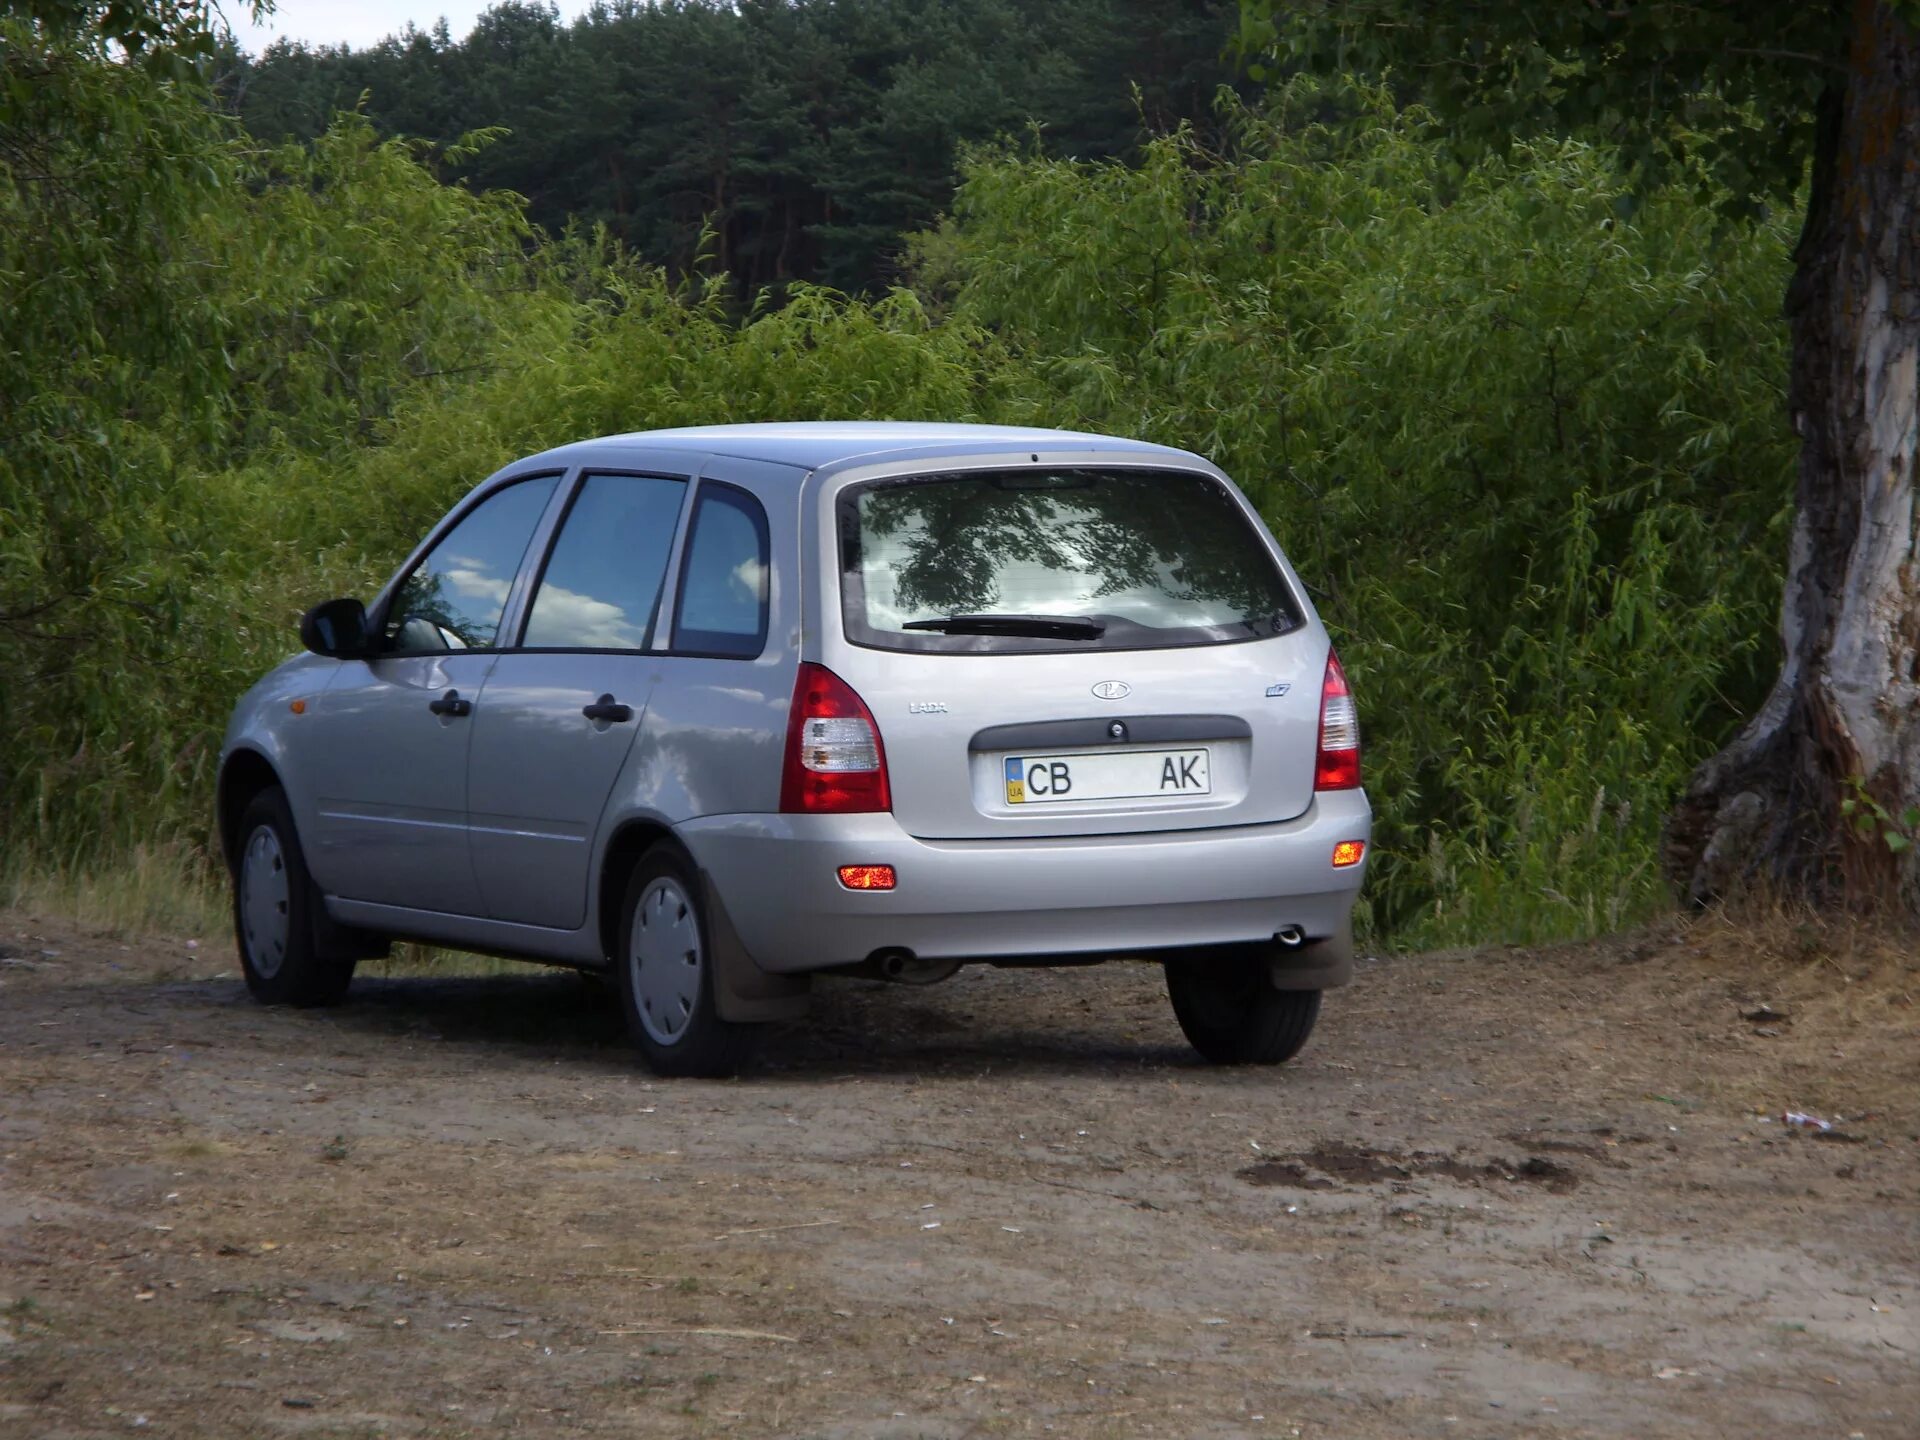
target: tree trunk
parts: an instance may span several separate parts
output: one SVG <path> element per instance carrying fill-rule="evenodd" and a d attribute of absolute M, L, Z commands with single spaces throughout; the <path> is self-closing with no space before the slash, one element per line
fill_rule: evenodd
<path fill-rule="evenodd" d="M 1836 79 L 1823 103 L 1810 202 L 1787 300 L 1792 352 L 1789 404 L 1801 444 L 1793 534 L 1782 610 L 1783 668 L 1765 705 L 1735 740 L 1698 770 L 1668 824 L 1665 859 L 1669 877 L 1695 902 L 1755 884 L 1820 904 L 1896 902 L 1920 910 L 1920 851 L 1903 845 L 1915 830 L 1902 813 L 1920 803 L 1920 558 L 1915 555 L 1916 412 L 1920 397 L 1920 35 L 1884 0 L 1861 0 L 1855 5 L 1845 79 Z"/>

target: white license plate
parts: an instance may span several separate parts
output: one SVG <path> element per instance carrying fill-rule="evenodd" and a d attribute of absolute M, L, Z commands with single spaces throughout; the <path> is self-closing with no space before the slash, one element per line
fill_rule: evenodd
<path fill-rule="evenodd" d="M 1199 749 L 1008 756 L 1004 762 L 1004 787 L 1008 804 L 1060 803 L 1158 797 L 1179 798 L 1211 794 L 1209 749 Z"/>

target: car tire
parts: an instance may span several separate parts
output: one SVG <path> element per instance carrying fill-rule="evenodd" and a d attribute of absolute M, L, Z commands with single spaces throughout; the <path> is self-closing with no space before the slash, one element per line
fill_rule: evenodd
<path fill-rule="evenodd" d="M 1321 990 L 1278 990 L 1272 986 L 1261 958 L 1239 955 L 1225 956 L 1199 955 L 1169 961 L 1165 967 L 1168 991 L 1178 1023 L 1194 1048 L 1209 1062 L 1222 1065 L 1276 1065 L 1291 1059 L 1305 1046 L 1319 1015 Z"/>
<path fill-rule="evenodd" d="M 713 955 L 710 934 L 693 869 L 675 848 L 657 844 L 637 861 L 626 887 L 614 971 L 628 1029 L 652 1070 L 663 1076 L 715 1078 L 734 1074 L 749 1060 L 759 1037 L 759 1026 L 726 1021 L 718 1013 L 714 992 Z"/>
<path fill-rule="evenodd" d="M 354 960 L 323 955 L 316 939 L 323 900 L 308 871 L 286 796 L 278 786 L 270 786 L 253 797 L 242 814 L 232 869 L 235 935 L 245 981 L 251 994 L 262 1003 L 309 1007 L 334 1004 L 344 996 L 354 975 Z"/>

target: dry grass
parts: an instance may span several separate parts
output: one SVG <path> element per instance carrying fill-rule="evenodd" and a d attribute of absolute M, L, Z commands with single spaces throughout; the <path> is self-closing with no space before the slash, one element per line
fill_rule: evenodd
<path fill-rule="evenodd" d="M 117 941 L 193 939 L 200 958 L 237 967 L 231 948 L 232 921 L 226 873 L 210 870 L 204 855 L 190 846 L 171 842 L 155 846 L 141 846 L 117 862 L 80 869 L 56 865 L 34 856 L 18 862 L 0 875 L 0 909 L 50 922 L 57 928 Z M 523 973 L 521 963 L 405 942 L 394 945 L 390 958 L 362 962 L 360 973 L 385 978 L 478 977 Z"/>
<path fill-rule="evenodd" d="M 1829 1117 L 1881 1118 L 1909 1131 L 1920 1121 L 1920 944 L 1911 928 L 1843 915 L 1824 915 L 1780 905 L 1751 902 L 1686 918 L 1674 917 L 1632 936 L 1610 937 L 1576 949 L 1616 981 L 1623 1011 L 1656 1032 L 1676 1016 L 1700 1017 L 1689 1025 L 1698 1040 L 1732 1039 L 1741 1043 L 1716 1047 L 1715 1064 L 1703 1068 L 1719 1098 L 1759 1111 L 1812 1110 Z"/>
<path fill-rule="evenodd" d="M 205 854 L 195 847 L 175 841 L 154 844 L 141 844 L 112 863 L 78 868 L 35 855 L 17 859 L 0 874 L 0 907 L 36 915 L 58 916 L 78 929 L 122 939 L 162 934 L 222 938 L 231 927 L 224 877 L 210 871 Z"/>
<path fill-rule="evenodd" d="M 1701 973 L 1727 983 L 1787 1016 L 1782 1022 L 1756 1022 L 1756 1029 L 1775 1029 L 1791 1069 L 1820 1077 L 1823 1102 L 1850 1116 L 1879 1113 L 1910 1125 L 1920 1118 L 1920 943 L 1911 929 L 1778 907 L 1750 907 L 1743 911 L 1711 913 L 1689 926 L 1677 945 L 1675 958 L 1690 957 Z"/>
<path fill-rule="evenodd" d="M 410 942 L 394 944 L 389 958 L 360 961 L 357 974 L 389 979 L 416 978 L 486 977 L 530 973 L 526 962 L 504 959 Z"/>

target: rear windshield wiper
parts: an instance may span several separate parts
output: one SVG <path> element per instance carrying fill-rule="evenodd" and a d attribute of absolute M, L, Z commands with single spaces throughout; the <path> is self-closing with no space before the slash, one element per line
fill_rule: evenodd
<path fill-rule="evenodd" d="M 902 628 L 911 631 L 934 631 L 947 634 L 964 634 L 1026 636 L 1090 641 L 1100 637 L 1106 629 L 1104 622 L 1083 616 L 981 613 L 977 614 L 956 614 L 941 618 L 905 622 Z"/>

